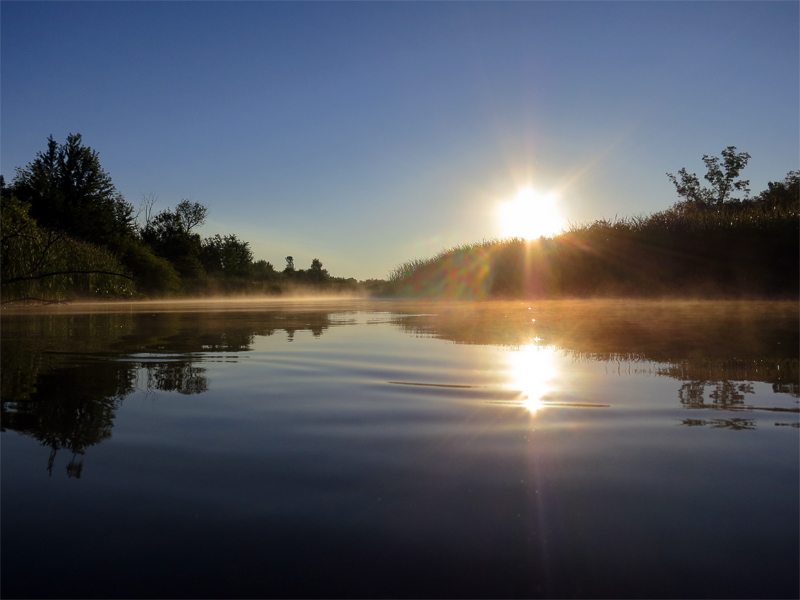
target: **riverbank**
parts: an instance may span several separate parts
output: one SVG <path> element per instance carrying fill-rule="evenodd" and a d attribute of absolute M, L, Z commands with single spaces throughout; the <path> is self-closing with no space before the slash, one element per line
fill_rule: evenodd
<path fill-rule="evenodd" d="M 409 261 L 395 268 L 390 275 L 390 293 L 397 296 L 467 299 L 516 298 L 627 297 L 782 299 L 798 299 L 800 212 L 796 206 L 774 207 L 752 203 L 714 208 L 703 208 L 682 204 L 651 216 L 597 221 L 589 225 L 577 226 L 555 237 L 526 240 L 519 238 L 493 239 L 444 250 L 432 258 Z"/>

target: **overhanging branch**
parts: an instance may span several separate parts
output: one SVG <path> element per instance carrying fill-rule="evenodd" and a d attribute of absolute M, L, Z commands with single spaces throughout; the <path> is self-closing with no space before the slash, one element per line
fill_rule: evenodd
<path fill-rule="evenodd" d="M 8 300 L 3 300 L 0 304 L 6 304 L 15 302 L 19 302 L 34 301 L 39 302 L 45 305 L 60 304 L 67 304 L 73 301 L 72 299 L 61 300 L 55 299 L 52 300 L 34 297 L 23 297 L 21 298 L 16 298 Z"/>
<path fill-rule="evenodd" d="M 29 275 L 2 280 L 0 280 L 0 285 L 5 285 L 18 282 L 36 280 L 54 276 L 63 275 L 90 274 L 104 274 L 106 275 L 122 277 L 134 281 L 133 277 L 119 273 L 97 270 L 68 270 L 70 271 L 52 272 L 44 273 L 36 275 Z"/>

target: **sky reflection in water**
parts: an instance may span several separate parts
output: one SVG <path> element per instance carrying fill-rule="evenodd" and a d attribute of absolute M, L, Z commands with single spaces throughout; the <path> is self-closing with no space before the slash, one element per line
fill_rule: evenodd
<path fill-rule="evenodd" d="M 264 597 L 282 596 L 731 597 L 797 596 L 798 569 L 798 346 L 796 305 L 767 303 L 488 303 L 480 305 L 342 302 L 257 305 L 140 306 L 81 314 L 78 306 L 38 315 L 4 314 L 2 332 L 3 595 L 11 596 Z M 60 556 L 41 577 L 42 547 Z"/>

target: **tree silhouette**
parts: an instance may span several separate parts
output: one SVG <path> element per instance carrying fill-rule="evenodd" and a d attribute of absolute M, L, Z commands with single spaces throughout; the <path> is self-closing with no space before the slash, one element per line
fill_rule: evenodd
<path fill-rule="evenodd" d="M 184 199 L 175 207 L 175 214 L 181 226 L 186 232 L 190 232 L 194 227 L 204 225 L 207 215 L 207 207 L 199 203 Z"/>
<path fill-rule="evenodd" d="M 774 210 L 779 209 L 792 209 L 796 211 L 800 208 L 800 171 L 795 170 L 789 172 L 783 181 L 777 182 L 768 182 L 768 188 L 755 197 L 755 201 L 768 209 Z"/>
<path fill-rule="evenodd" d="M 202 275 L 204 271 L 200 261 L 201 245 L 201 239 L 198 234 L 192 233 L 192 229 L 204 223 L 207 213 L 207 208 L 199 203 L 182 200 L 176 207 L 174 211 L 167 209 L 157 214 L 145 227 L 142 232 L 142 239 L 153 248 L 156 254 L 168 260 L 183 277 L 196 278 Z"/>
<path fill-rule="evenodd" d="M 220 275 L 224 277 L 244 277 L 250 274 L 252 267 L 252 260 L 253 256 L 248 243 L 238 239 L 235 234 L 223 236 L 217 235 L 203 240 L 201 250 L 200 259 L 208 274 L 215 275 Z"/>
<path fill-rule="evenodd" d="M 322 283 L 330 278 L 328 271 L 324 269 L 322 263 L 318 258 L 313 258 L 310 268 L 307 272 L 307 277 L 311 283 Z"/>
<path fill-rule="evenodd" d="M 736 153 L 736 146 L 728 146 L 722 153 L 722 164 L 718 157 L 711 157 L 705 154 L 702 159 L 706 166 L 707 172 L 704 178 L 711 184 L 710 188 L 702 187 L 696 174 L 689 174 L 684 167 L 678 173 L 680 180 L 670 173 L 666 173 L 668 177 L 675 186 L 679 196 L 694 204 L 718 206 L 737 199 L 732 199 L 731 194 L 736 190 L 745 192 L 745 198 L 749 193 L 749 180 L 736 180 L 741 170 L 745 168 L 750 157 L 749 153 Z"/>
<path fill-rule="evenodd" d="M 121 240 L 133 233 L 133 206 L 124 200 L 113 184 L 110 176 L 100 165 L 98 153 L 82 143 L 81 134 L 70 134 L 64 144 L 59 144 L 50 135 L 46 151 L 37 153 L 35 159 L 24 168 L 18 168 L 11 187 L 11 193 L 31 207 L 30 215 L 42 226 L 66 232 L 70 235 L 97 244 L 118 246 Z"/>

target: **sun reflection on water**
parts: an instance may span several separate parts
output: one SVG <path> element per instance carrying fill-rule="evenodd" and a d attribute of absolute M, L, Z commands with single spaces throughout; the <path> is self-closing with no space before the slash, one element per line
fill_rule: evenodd
<path fill-rule="evenodd" d="M 542 398 L 552 390 L 551 382 L 555 376 L 555 367 L 553 362 L 554 348 L 543 347 L 536 343 L 521 347 L 518 351 L 508 353 L 508 360 L 510 367 L 510 375 L 509 388 L 521 391 L 520 400 L 531 412 L 535 412 L 543 406 Z"/>

